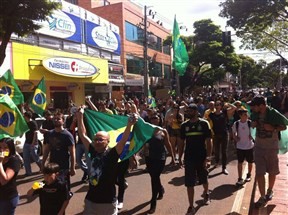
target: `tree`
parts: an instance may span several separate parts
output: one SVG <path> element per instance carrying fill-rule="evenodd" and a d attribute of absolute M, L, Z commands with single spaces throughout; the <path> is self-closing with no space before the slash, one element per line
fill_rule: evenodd
<path fill-rule="evenodd" d="M 227 0 L 219 5 L 223 8 L 222 9 L 219 15 L 228 19 L 227 25 L 233 27 L 238 37 L 242 38 L 242 48 L 249 49 L 267 50 L 286 61 L 288 60 L 281 54 L 288 50 L 288 1 L 286 0 L 256 0 L 252 1 L 234 0 Z"/>
<path fill-rule="evenodd" d="M 40 28 L 40 26 L 34 23 L 33 20 L 39 20 L 41 21 L 46 20 L 46 17 L 51 14 L 52 10 L 58 9 L 61 6 L 58 2 L 50 0 L 1 0 L 0 7 L 0 37 L 1 41 L 0 50 L 0 66 L 2 65 L 6 56 L 5 52 L 7 45 L 10 39 L 13 32 L 19 36 L 24 36 L 30 33 L 32 33 L 36 30 Z"/>
<path fill-rule="evenodd" d="M 185 37 L 181 37 L 185 44 L 188 52 L 189 58 L 189 64 L 186 72 L 184 76 L 180 77 L 181 91 L 183 92 L 185 88 L 189 90 L 193 89 L 195 86 L 205 84 L 213 85 L 217 81 L 221 80 L 225 75 L 226 71 L 237 75 L 241 64 L 240 58 L 235 54 L 233 46 L 223 46 L 222 41 L 222 32 L 219 26 L 215 25 L 210 19 L 204 19 L 194 23 L 194 27 L 195 31 L 193 36 Z M 164 45 L 171 44 L 171 38 L 170 36 L 164 41 Z"/>

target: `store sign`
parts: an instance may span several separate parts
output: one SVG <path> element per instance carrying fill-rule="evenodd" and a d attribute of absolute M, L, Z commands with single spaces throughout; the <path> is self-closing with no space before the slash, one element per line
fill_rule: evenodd
<path fill-rule="evenodd" d="M 125 83 L 127 87 L 128 86 L 143 86 L 144 84 L 144 79 L 143 78 L 141 79 L 126 79 Z"/>
<path fill-rule="evenodd" d="M 87 62 L 77 59 L 73 58 L 59 57 L 56 57 L 52 58 L 47 58 L 43 60 L 43 66 L 49 71 L 59 75 L 71 77 L 81 78 L 85 78 L 94 76 L 99 70 L 98 68 Z"/>
<path fill-rule="evenodd" d="M 111 74 L 109 74 L 109 83 L 124 84 L 125 83 L 123 75 Z"/>
<path fill-rule="evenodd" d="M 94 28 L 91 33 L 94 41 L 99 47 L 106 48 L 113 51 L 117 49 L 118 47 L 118 43 L 117 38 L 113 32 L 106 27 L 104 26 L 98 26 Z"/>

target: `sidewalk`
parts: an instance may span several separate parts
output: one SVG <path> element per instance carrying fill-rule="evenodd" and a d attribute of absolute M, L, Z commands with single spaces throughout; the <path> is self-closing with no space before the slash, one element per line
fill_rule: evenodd
<path fill-rule="evenodd" d="M 287 215 L 288 213 L 288 165 L 287 167 L 288 161 L 288 153 L 287 153 L 283 155 L 279 155 L 279 163 L 280 173 L 281 174 L 277 175 L 276 180 L 273 191 L 274 191 L 274 196 L 272 200 L 268 202 L 264 208 L 259 209 L 255 209 L 254 206 L 254 202 L 257 201 L 260 196 L 257 185 L 258 184 L 254 183 L 251 199 L 249 214 L 252 215 L 265 215 L 269 214 L 274 215 Z"/>

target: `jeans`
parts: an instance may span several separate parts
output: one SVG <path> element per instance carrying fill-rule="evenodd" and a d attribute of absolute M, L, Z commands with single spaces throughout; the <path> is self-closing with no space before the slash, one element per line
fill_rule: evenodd
<path fill-rule="evenodd" d="M 0 200 L 0 215 L 14 215 L 15 211 L 17 205 L 19 200 L 19 196 L 18 195 L 13 198 L 9 200 Z"/>
<path fill-rule="evenodd" d="M 148 172 L 151 178 L 152 196 L 151 202 L 156 201 L 158 194 L 162 191 L 163 187 L 161 183 L 160 176 L 165 166 L 165 160 L 153 160 L 146 158 L 146 163 Z"/>
<path fill-rule="evenodd" d="M 31 165 L 31 157 L 33 161 L 36 162 L 36 163 L 41 170 L 41 161 L 37 153 L 39 145 L 34 145 L 25 143 L 23 149 L 23 154 L 24 164 L 26 175 L 30 175 L 32 174 Z"/>
<path fill-rule="evenodd" d="M 82 171 L 88 175 L 89 175 L 90 165 L 91 161 L 90 163 L 90 158 L 88 157 L 88 153 L 86 149 L 85 148 L 84 144 L 76 144 L 76 160 L 77 164 L 81 169 Z M 83 158 L 83 154 L 85 154 L 86 162 L 86 163 L 84 162 L 82 158 Z"/>
<path fill-rule="evenodd" d="M 226 168 L 227 160 L 227 150 L 228 138 L 228 134 L 226 133 L 227 134 L 223 133 L 225 134 L 215 134 L 214 137 L 213 141 L 215 148 L 215 161 L 217 164 L 220 160 L 220 150 L 221 148 L 222 162 L 222 168 L 224 169 Z"/>

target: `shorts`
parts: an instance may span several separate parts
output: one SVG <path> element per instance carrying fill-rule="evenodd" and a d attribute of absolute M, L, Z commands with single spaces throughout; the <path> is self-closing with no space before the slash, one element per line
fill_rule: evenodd
<path fill-rule="evenodd" d="M 254 150 L 253 148 L 251 149 L 245 150 L 241 149 L 237 149 L 237 155 L 238 163 L 243 163 L 245 159 L 248 163 L 253 163 L 254 161 Z"/>
<path fill-rule="evenodd" d="M 256 170 L 256 175 L 264 175 L 267 173 L 271 174 L 272 175 L 278 175 L 280 172 L 279 168 L 278 149 L 269 149 L 255 148 L 254 151 L 254 155 Z"/>
<path fill-rule="evenodd" d="M 202 162 L 197 162 L 189 161 L 185 160 L 185 186 L 188 187 L 193 187 L 197 184 L 207 184 L 208 182 L 208 171 L 204 166 L 204 161 Z M 199 183 L 196 182 L 199 180 Z"/>
<path fill-rule="evenodd" d="M 180 129 L 171 129 L 170 133 L 170 137 L 180 137 Z"/>

